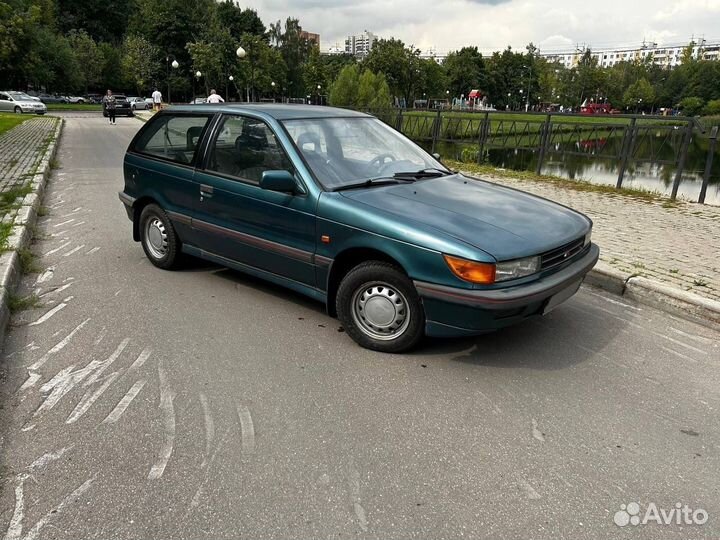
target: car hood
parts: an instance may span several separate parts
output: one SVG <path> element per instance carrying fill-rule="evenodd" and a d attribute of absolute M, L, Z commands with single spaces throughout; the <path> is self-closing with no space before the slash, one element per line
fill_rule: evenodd
<path fill-rule="evenodd" d="M 576 211 L 542 198 L 509 188 L 456 174 L 451 176 L 422 180 L 414 183 L 354 190 L 341 192 L 345 197 L 395 215 L 401 218 L 425 224 L 490 254 L 498 260 L 507 260 L 525 256 L 539 254 L 567 243 L 587 233 L 591 226 L 590 220 Z"/>

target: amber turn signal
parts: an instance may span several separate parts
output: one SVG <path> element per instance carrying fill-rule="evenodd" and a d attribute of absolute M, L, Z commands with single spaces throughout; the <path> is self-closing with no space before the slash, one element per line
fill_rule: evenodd
<path fill-rule="evenodd" d="M 482 284 L 491 284 L 495 282 L 495 273 L 496 269 L 494 264 L 477 262 L 455 257 L 448 255 L 443 255 L 446 262 L 455 275 L 462 279 L 473 283 Z"/>

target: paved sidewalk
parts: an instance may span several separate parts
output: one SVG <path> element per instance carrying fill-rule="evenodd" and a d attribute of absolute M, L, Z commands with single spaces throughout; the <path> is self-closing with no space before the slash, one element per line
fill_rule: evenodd
<path fill-rule="evenodd" d="M 618 194 L 579 191 L 547 182 L 483 176 L 494 182 L 539 195 L 576 209 L 588 215 L 594 222 L 593 239 L 601 248 L 601 260 L 620 271 L 640 276 L 714 300 L 720 300 L 720 207 L 681 202 L 671 204 L 669 200 L 649 201 Z"/>
<path fill-rule="evenodd" d="M 0 192 L 3 193 L 12 189 L 22 187 L 36 171 L 46 148 L 54 135 L 57 118 L 47 117 L 29 119 L 16 127 L 0 135 Z"/>

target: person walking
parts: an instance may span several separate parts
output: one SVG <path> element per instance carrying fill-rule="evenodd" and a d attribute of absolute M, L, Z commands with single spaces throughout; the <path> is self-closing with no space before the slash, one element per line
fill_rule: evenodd
<path fill-rule="evenodd" d="M 162 93 L 157 89 L 159 88 L 155 88 L 154 92 L 152 93 L 153 107 L 155 111 L 157 111 L 161 110 L 162 100 Z"/>
<path fill-rule="evenodd" d="M 220 95 L 218 95 L 215 89 L 211 89 L 210 95 L 207 99 L 207 103 L 216 104 L 221 103 L 225 101 Z"/>
<path fill-rule="evenodd" d="M 104 106 L 107 113 L 109 123 L 115 126 L 116 110 L 116 99 L 109 88 L 106 95 L 103 99 Z"/>

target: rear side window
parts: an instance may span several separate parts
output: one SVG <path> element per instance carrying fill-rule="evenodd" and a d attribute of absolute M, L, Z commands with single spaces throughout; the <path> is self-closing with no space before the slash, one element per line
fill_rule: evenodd
<path fill-rule="evenodd" d="M 194 164 L 199 143 L 205 128 L 211 119 L 211 115 L 178 115 L 164 114 L 156 118 L 139 137 L 133 148 L 134 151 L 183 164 Z"/>

